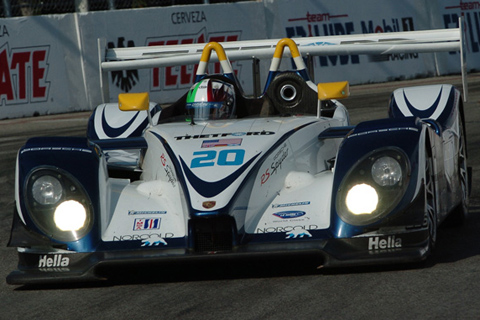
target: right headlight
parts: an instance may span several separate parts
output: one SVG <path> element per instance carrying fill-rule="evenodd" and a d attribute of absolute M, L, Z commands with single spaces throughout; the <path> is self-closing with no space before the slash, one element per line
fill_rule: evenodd
<path fill-rule="evenodd" d="M 26 203 L 32 219 L 37 227 L 48 236 L 59 241 L 75 241 L 85 236 L 91 229 L 93 222 L 93 212 L 90 200 L 86 192 L 82 186 L 73 176 L 57 168 L 43 167 L 35 170 L 28 176 L 25 187 L 26 199 Z"/>
<path fill-rule="evenodd" d="M 410 174 L 410 167 L 408 159 L 404 152 L 397 148 L 386 148 L 388 149 L 377 150 L 369 154 L 358 162 L 345 176 L 340 185 L 337 195 L 336 206 L 337 212 L 341 219 L 347 223 L 354 225 L 365 225 L 373 223 L 384 217 L 400 202 L 406 190 Z"/>

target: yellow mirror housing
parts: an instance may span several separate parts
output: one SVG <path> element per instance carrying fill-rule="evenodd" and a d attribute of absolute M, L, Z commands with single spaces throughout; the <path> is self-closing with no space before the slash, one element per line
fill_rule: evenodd
<path fill-rule="evenodd" d="M 145 92 L 146 93 L 123 93 L 119 94 L 118 99 L 119 109 L 123 111 L 139 111 L 144 110 L 149 111 L 149 94 Z"/>
<path fill-rule="evenodd" d="M 320 83 L 317 85 L 318 91 L 318 99 L 322 101 L 324 100 L 339 99 L 347 98 L 350 94 L 348 81 L 338 82 Z"/>

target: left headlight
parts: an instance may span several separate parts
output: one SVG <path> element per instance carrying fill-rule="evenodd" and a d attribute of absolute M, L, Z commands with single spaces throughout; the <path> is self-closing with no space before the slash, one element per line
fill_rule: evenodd
<path fill-rule="evenodd" d="M 45 168 L 39 168 L 31 172 L 26 181 L 25 191 L 26 195 L 26 203 L 32 219 L 37 227 L 48 236 L 59 241 L 75 241 L 85 236 L 91 229 L 93 222 L 93 212 L 90 200 L 82 185 L 71 175 L 57 168 L 43 167 Z"/>
<path fill-rule="evenodd" d="M 366 225 L 377 221 L 387 215 L 399 202 L 402 198 L 406 190 L 410 173 L 410 167 L 408 159 L 404 152 L 396 148 L 387 148 L 389 149 L 377 150 L 369 154 L 358 162 L 346 175 L 342 181 L 338 190 L 336 204 L 337 212 L 341 219 L 347 223 L 354 225 Z"/>

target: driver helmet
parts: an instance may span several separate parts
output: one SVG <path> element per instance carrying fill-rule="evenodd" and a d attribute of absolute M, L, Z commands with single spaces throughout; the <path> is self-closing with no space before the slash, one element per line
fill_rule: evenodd
<path fill-rule="evenodd" d="M 233 118 L 235 114 L 235 91 L 233 85 L 216 79 L 204 79 L 193 85 L 187 94 L 186 107 L 188 114 L 192 117 L 194 121 L 201 121 Z"/>

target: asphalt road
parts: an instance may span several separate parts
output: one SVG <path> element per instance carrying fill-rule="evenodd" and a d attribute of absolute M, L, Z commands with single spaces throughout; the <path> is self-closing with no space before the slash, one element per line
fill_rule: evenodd
<path fill-rule="evenodd" d="M 468 223 L 464 227 L 439 229 L 437 252 L 427 262 L 416 265 L 342 269 L 330 271 L 317 270 L 315 259 L 304 257 L 292 260 L 226 261 L 218 264 L 206 263 L 170 264 L 162 267 L 132 266 L 115 272 L 113 279 L 108 283 L 46 286 L 11 286 L 0 280 L 0 319 L 277 319 L 378 319 L 382 318 L 401 319 L 480 319 L 480 306 L 478 298 L 480 291 L 480 206 L 480 131 L 480 75 L 469 75 L 470 93 L 466 109 L 469 161 L 474 171 L 474 176 Z M 28 137 L 43 135 L 82 135 L 85 131 L 88 113 L 72 114 L 0 121 L 0 278 L 5 278 L 16 266 L 16 250 L 7 246 L 13 209 L 14 171 L 16 152 Z M 352 98 L 344 102 L 350 110 L 353 124 L 368 119 L 385 117 L 390 92 L 399 87 L 429 83 L 460 83 L 460 77 L 450 77 L 352 87 Z"/>

